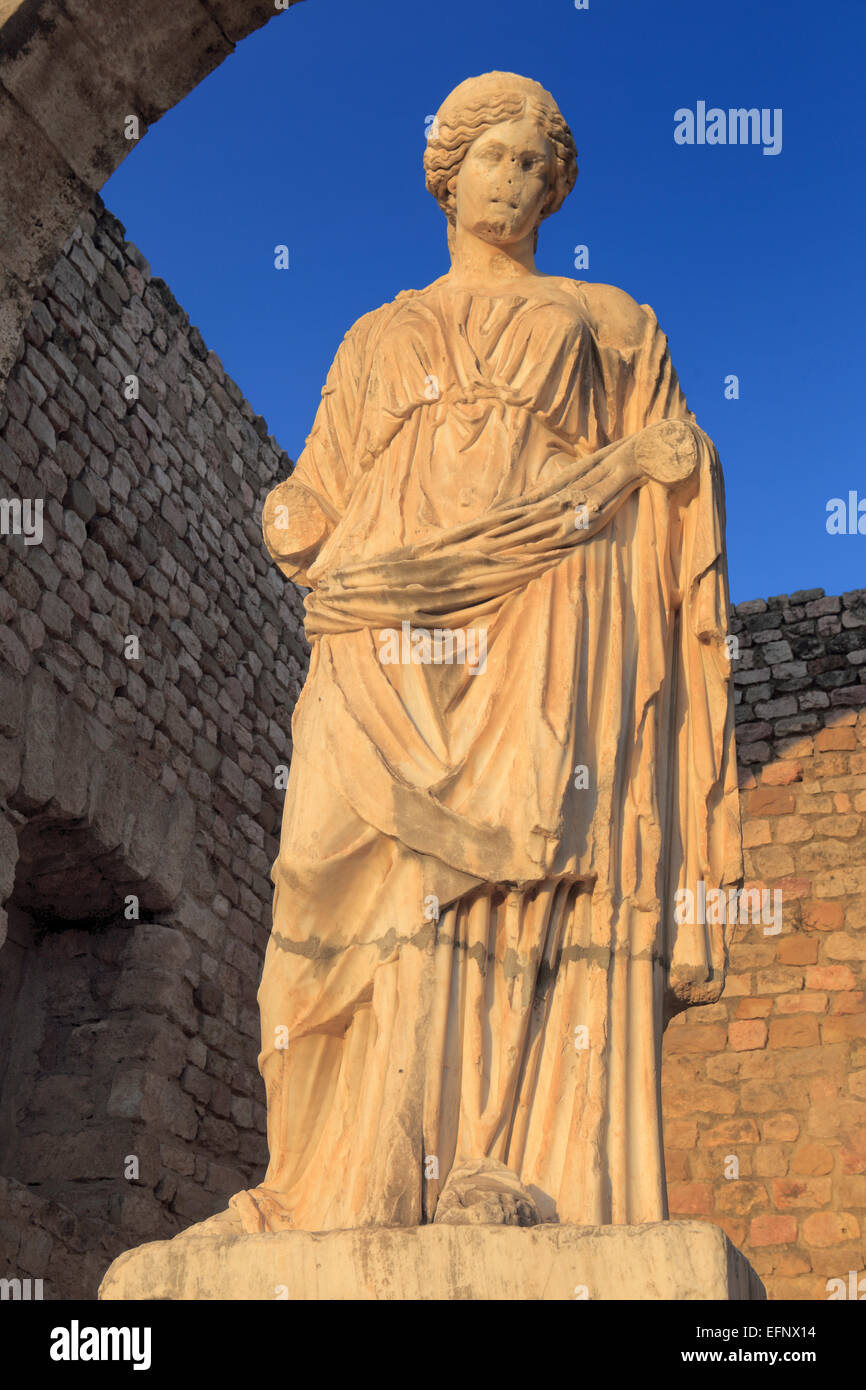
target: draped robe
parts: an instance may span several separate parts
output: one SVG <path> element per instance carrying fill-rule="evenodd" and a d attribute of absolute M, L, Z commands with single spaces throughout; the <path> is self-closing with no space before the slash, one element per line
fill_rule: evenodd
<path fill-rule="evenodd" d="M 247 1230 L 427 1223 L 454 1164 L 496 1158 L 519 1176 L 545 1220 L 589 1224 L 653 1221 L 667 1217 L 660 1106 L 661 1039 L 666 1020 L 679 1009 L 720 997 L 725 971 L 724 927 L 673 921 L 677 887 L 736 885 L 742 873 L 730 684 L 722 479 L 714 447 L 692 422 L 654 313 L 614 288 L 546 277 L 538 297 L 504 290 L 494 296 L 460 290 L 446 277 L 364 316 L 345 336 L 329 374 L 314 427 L 291 478 L 270 495 L 263 514 L 266 545 L 283 571 L 305 585 L 311 668 L 293 717 L 293 754 L 277 862 L 272 927 L 259 994 L 271 1164 L 262 1185 L 231 1200 Z M 699 464 L 685 490 L 646 481 L 585 522 L 580 482 L 596 452 L 668 417 L 693 424 Z M 383 660 L 387 631 L 405 632 L 422 628 L 485 634 L 485 665 Z M 314 547 L 291 532 L 298 504 L 323 522 Z"/>

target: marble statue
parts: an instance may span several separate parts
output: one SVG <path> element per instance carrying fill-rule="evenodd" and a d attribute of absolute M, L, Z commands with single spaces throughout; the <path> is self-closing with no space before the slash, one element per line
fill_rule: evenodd
<path fill-rule="evenodd" d="M 448 221 L 449 271 L 365 315 L 347 332 L 329 372 L 312 432 L 291 476 L 268 496 L 262 519 L 266 546 L 283 573 L 305 588 L 311 668 L 293 718 L 293 755 L 274 881 L 273 925 L 259 993 L 270 1161 L 264 1180 L 210 1222 L 248 1232 L 474 1223 L 595 1225 L 655 1222 L 668 1217 L 660 1110 L 662 1029 L 677 1010 L 719 999 L 727 960 L 723 926 L 674 919 L 677 889 L 737 885 L 742 871 L 729 661 L 723 489 L 717 453 L 689 412 L 654 312 L 617 288 L 539 273 L 534 262 L 539 224 L 559 209 L 577 178 L 575 141 L 552 97 L 534 80 L 498 71 L 462 82 L 440 106 L 423 155 L 427 185 Z"/>

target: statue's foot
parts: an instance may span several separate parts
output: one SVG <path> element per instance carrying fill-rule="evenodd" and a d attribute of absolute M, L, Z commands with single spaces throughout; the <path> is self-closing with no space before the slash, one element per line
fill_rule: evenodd
<path fill-rule="evenodd" d="M 492 1159 L 483 1159 L 463 1163 L 452 1168 L 438 1201 L 433 1224 L 496 1224 L 529 1227 L 541 1223 L 541 1215 L 535 1201 L 516 1175 L 502 1163 Z"/>
<path fill-rule="evenodd" d="M 239 1213 L 232 1207 L 198 1223 L 179 1233 L 174 1239 L 181 1239 L 200 1236 L 241 1234 L 244 1229 Z"/>
<path fill-rule="evenodd" d="M 278 1192 L 260 1186 L 254 1189 L 241 1191 L 231 1198 L 228 1209 L 194 1225 L 178 1234 L 174 1239 L 183 1239 L 200 1236 L 255 1234 L 295 1229 L 291 1213 L 284 1205 Z"/>

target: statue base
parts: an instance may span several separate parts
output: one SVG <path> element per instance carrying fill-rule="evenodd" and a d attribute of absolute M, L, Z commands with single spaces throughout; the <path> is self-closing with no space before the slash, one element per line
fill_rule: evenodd
<path fill-rule="evenodd" d="M 630 1226 L 583 1227 L 549 1224 L 527 1228 L 493 1225 L 429 1225 L 417 1228 L 366 1228 L 315 1233 L 294 1231 L 271 1234 L 193 1234 L 140 1246 L 119 1256 L 109 1268 L 98 1291 L 101 1300 L 267 1300 L 556 1301 L 577 1299 L 646 1301 L 765 1300 L 766 1292 L 755 1271 L 718 1226 L 686 1219 Z"/>

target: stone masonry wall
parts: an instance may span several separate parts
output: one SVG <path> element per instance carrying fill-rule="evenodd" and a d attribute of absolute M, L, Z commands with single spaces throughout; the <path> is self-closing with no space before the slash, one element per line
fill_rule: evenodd
<path fill-rule="evenodd" d="M 261 501 L 291 465 L 172 297 L 97 199 L 36 298 L 0 412 L 0 499 L 44 499 L 43 543 L 0 534 L 0 938 L 9 929 L 0 957 L 0 1277 L 44 1280 L 44 1297 L 91 1297 L 112 1255 L 144 1240 L 165 1237 L 222 1207 L 230 1193 L 261 1178 L 266 1157 L 255 994 L 270 922 L 269 867 L 276 853 L 282 795 L 275 772 L 291 761 L 290 717 L 307 665 L 300 596 L 268 560 L 258 527 Z M 829 599 L 819 590 L 740 605 L 731 618 L 748 883 L 783 891 L 783 931 L 766 936 L 761 923 L 734 928 L 728 985 L 719 1005 L 681 1014 L 665 1035 L 664 1093 L 671 1213 L 717 1220 L 754 1263 L 774 1297 L 827 1298 L 827 1279 L 863 1278 L 866 1223 L 866 684 L 866 591 Z"/>
<path fill-rule="evenodd" d="M 44 500 L 44 535 L 40 545 L 13 534 L 0 535 L 0 927 L 9 931 L 0 966 L 0 1189 L 0 1276 L 43 1278 L 45 1298 L 96 1295 L 89 1248 L 109 1257 L 142 1240 L 165 1237 L 224 1206 L 229 1194 L 260 1179 L 266 1159 L 264 1098 L 256 1066 L 260 1034 L 255 995 L 266 942 L 282 797 L 274 771 L 290 762 L 290 718 L 306 664 L 301 597 L 269 561 L 260 536 L 260 503 L 292 466 L 168 291 L 97 199 L 36 298 L 0 410 L 0 498 Z"/>
<path fill-rule="evenodd" d="M 734 661 L 746 886 L 782 891 L 782 931 L 765 935 L 764 923 L 735 925 L 726 991 L 718 1005 L 689 1010 L 673 1021 L 665 1037 L 663 1087 L 671 1214 L 708 1217 L 722 1226 L 762 1275 L 771 1298 L 821 1299 L 849 1296 L 855 1283 L 866 1298 L 866 682 L 866 589 L 832 598 L 814 590 L 739 604 L 730 628 L 740 645 Z"/>

